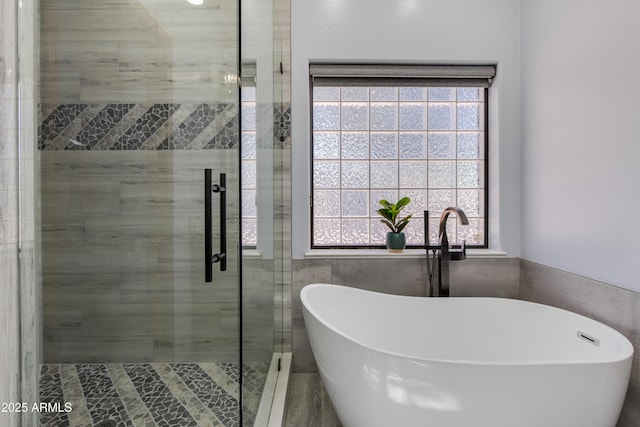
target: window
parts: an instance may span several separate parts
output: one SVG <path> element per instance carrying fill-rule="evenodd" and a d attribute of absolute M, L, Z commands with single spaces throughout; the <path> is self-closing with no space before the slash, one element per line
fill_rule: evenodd
<path fill-rule="evenodd" d="M 257 137 L 257 121 L 256 114 L 257 104 L 256 97 L 255 74 L 254 70 L 253 75 L 243 76 L 243 86 L 241 90 L 241 136 L 240 140 L 241 146 L 241 164 L 242 182 L 241 191 L 242 233 L 242 245 L 246 248 L 256 248 L 258 231 L 257 220 Z"/>
<path fill-rule="evenodd" d="M 435 67 L 314 65 L 310 68 L 312 79 L 312 248 L 383 247 L 387 230 L 376 212 L 381 198 L 394 202 L 407 195 L 412 201 L 404 211 L 414 216 L 405 230 L 408 246 L 421 247 L 424 243 L 423 211 L 429 210 L 430 242 L 437 242 L 437 226 L 440 214 L 447 206 L 457 206 L 465 210 L 471 225 L 461 226 L 455 221 L 448 221 L 448 233 L 452 242 L 465 240 L 469 247 L 486 247 L 487 223 L 486 161 L 487 131 L 487 88 L 496 71 L 494 66 L 466 67 Z"/>

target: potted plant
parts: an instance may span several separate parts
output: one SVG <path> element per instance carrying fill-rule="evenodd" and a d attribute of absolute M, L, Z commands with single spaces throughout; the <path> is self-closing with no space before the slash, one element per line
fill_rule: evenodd
<path fill-rule="evenodd" d="M 383 207 L 375 211 L 384 218 L 379 220 L 388 227 L 391 231 L 386 233 L 386 247 L 391 252 L 397 253 L 402 252 L 406 245 L 406 240 L 405 235 L 402 231 L 407 225 L 412 215 L 399 218 L 400 213 L 410 202 L 410 197 L 403 197 L 394 204 L 384 199 L 379 202 Z"/>

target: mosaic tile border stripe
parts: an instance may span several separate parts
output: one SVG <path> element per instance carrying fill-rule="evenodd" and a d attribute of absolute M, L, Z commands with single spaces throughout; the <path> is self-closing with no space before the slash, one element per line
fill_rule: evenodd
<path fill-rule="evenodd" d="M 153 104 L 142 103 L 138 104 L 40 104 L 39 149 L 44 150 L 113 150 L 220 149 L 236 148 L 238 138 L 237 105 L 225 103 L 205 104 Z"/>
<path fill-rule="evenodd" d="M 287 104 L 274 105 L 273 115 L 274 117 L 274 148 L 290 148 L 291 142 L 291 106 Z"/>
<path fill-rule="evenodd" d="M 155 150 L 236 149 L 238 144 L 238 105 L 230 103 L 191 104 L 155 103 L 121 104 L 110 103 L 106 104 L 40 104 L 40 125 L 38 131 L 38 146 L 40 150 Z M 289 143 L 291 122 L 290 105 L 278 105 L 273 108 L 274 131 L 273 140 L 273 148 L 285 148 Z"/>
<path fill-rule="evenodd" d="M 74 365 L 68 364 L 55 364 L 43 365 L 41 369 L 40 401 L 60 405 L 71 404 L 73 409 L 70 413 L 60 412 L 41 413 L 41 427 L 55 427 L 76 425 L 91 426 L 110 420 L 115 421 L 118 426 L 138 427 L 195 426 L 239 427 L 238 415 L 239 389 L 238 385 L 239 365 L 232 362 L 216 363 L 204 363 L 91 364 Z M 265 383 L 269 367 L 269 362 L 252 362 L 244 365 L 244 386 L 245 416 L 244 425 L 253 425 L 261 391 Z"/>

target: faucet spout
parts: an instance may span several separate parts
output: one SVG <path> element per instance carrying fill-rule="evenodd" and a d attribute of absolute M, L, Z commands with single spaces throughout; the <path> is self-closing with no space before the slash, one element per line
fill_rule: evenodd
<path fill-rule="evenodd" d="M 469 223 L 468 219 L 466 215 L 463 210 L 457 207 L 447 207 L 442 213 L 440 218 L 439 227 L 439 239 L 441 247 L 446 246 L 448 250 L 448 239 L 446 229 L 446 223 L 448 218 L 451 213 L 455 213 L 459 220 L 462 225 L 468 225 Z"/>

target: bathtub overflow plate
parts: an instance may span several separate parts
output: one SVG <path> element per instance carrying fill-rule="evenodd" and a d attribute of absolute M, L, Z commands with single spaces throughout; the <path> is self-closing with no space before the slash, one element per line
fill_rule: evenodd
<path fill-rule="evenodd" d="M 577 331 L 577 336 L 582 339 L 598 347 L 599 347 L 600 342 L 601 341 L 591 336 L 580 331 Z"/>

